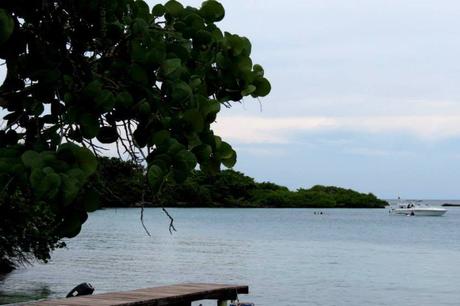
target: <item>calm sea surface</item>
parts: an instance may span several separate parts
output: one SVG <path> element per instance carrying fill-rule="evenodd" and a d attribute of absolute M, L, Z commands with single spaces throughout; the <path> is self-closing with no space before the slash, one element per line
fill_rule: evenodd
<path fill-rule="evenodd" d="M 248 284 L 252 293 L 241 298 L 262 305 L 460 305 L 460 208 L 449 208 L 448 213 L 442 217 L 420 217 L 390 216 L 387 210 L 361 210 L 339 209 L 323 210 L 324 215 L 314 215 L 314 209 L 171 209 L 178 232 L 169 235 L 167 217 L 158 209 L 145 209 L 145 223 L 153 236 L 147 237 L 139 221 L 140 213 L 139 209 L 108 209 L 92 213 L 80 235 L 68 242 L 68 248 L 56 251 L 51 262 L 45 265 L 39 264 L 16 271 L 0 280 L 0 301 L 4 303 L 27 297 L 62 297 L 76 285 L 82 282 L 91 282 L 98 292 L 132 289 L 184 282 L 210 282 Z"/>

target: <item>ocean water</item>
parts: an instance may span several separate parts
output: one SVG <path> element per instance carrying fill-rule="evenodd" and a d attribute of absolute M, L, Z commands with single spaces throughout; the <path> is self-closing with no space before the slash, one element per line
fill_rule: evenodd
<path fill-rule="evenodd" d="M 160 209 L 146 209 L 143 217 L 152 237 L 146 235 L 141 225 L 139 209 L 106 209 L 91 214 L 80 235 L 68 242 L 68 248 L 55 251 L 49 264 L 38 264 L 15 271 L 0 280 L 0 301 L 4 303 L 40 297 L 63 297 L 76 285 L 82 282 L 90 282 L 98 293 L 120 290 L 126 290 L 185 282 L 203 282 L 232 283 L 249 285 L 250 295 L 241 296 L 240 300 L 251 301 L 261 305 L 460 305 L 460 208 L 451 207 L 444 217 L 410 217 L 389 215 L 387 209 L 337 209 L 323 210 L 323 215 L 314 214 L 314 209 L 169 209 L 178 231 L 171 235 L 168 230 L 168 219 Z"/>

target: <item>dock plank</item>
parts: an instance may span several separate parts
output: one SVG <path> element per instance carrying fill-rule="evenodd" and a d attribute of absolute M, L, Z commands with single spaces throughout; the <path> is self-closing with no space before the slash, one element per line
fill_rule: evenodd
<path fill-rule="evenodd" d="M 207 299 L 226 300 L 236 299 L 238 294 L 247 294 L 249 291 L 248 286 L 221 284 L 195 283 L 187 283 L 183 284 L 139 289 L 128 291 L 103 293 L 94 295 L 75 297 L 71 298 L 42 301 L 27 303 L 21 305 L 46 306 L 140 306 L 157 306 L 170 305 L 182 303 L 189 303 L 195 301 Z"/>

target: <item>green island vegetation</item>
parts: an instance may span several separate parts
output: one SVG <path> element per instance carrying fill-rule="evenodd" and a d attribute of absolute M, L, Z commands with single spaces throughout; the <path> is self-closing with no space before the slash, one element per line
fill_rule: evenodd
<path fill-rule="evenodd" d="M 379 199 L 372 194 L 363 194 L 349 189 L 327 186 L 315 186 L 309 189 L 299 189 L 295 191 L 291 191 L 286 187 L 269 182 L 260 183 L 242 173 L 230 169 L 211 175 L 195 169 L 190 176 L 181 184 L 170 182 L 165 184 L 163 191 L 151 202 L 143 202 L 144 206 L 157 207 L 220 207 L 267 208 L 383 208 L 389 203 Z M 101 206 L 106 207 L 137 207 L 141 201 L 141 195 L 144 194 L 145 198 L 152 199 L 148 186 L 144 185 L 142 178 L 145 171 L 143 167 L 128 161 L 123 161 L 117 158 L 102 158 L 92 182 L 102 195 Z"/>

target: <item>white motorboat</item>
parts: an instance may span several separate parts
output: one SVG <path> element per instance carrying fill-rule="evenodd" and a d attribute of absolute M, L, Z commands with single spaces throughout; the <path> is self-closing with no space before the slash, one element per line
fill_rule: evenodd
<path fill-rule="evenodd" d="M 406 203 L 400 203 L 395 209 L 394 207 L 389 210 L 391 214 L 411 216 L 440 216 L 444 215 L 447 211 L 447 209 L 441 207 L 437 207 L 425 205 L 422 205 L 418 203 L 416 204 L 412 202 Z"/>

